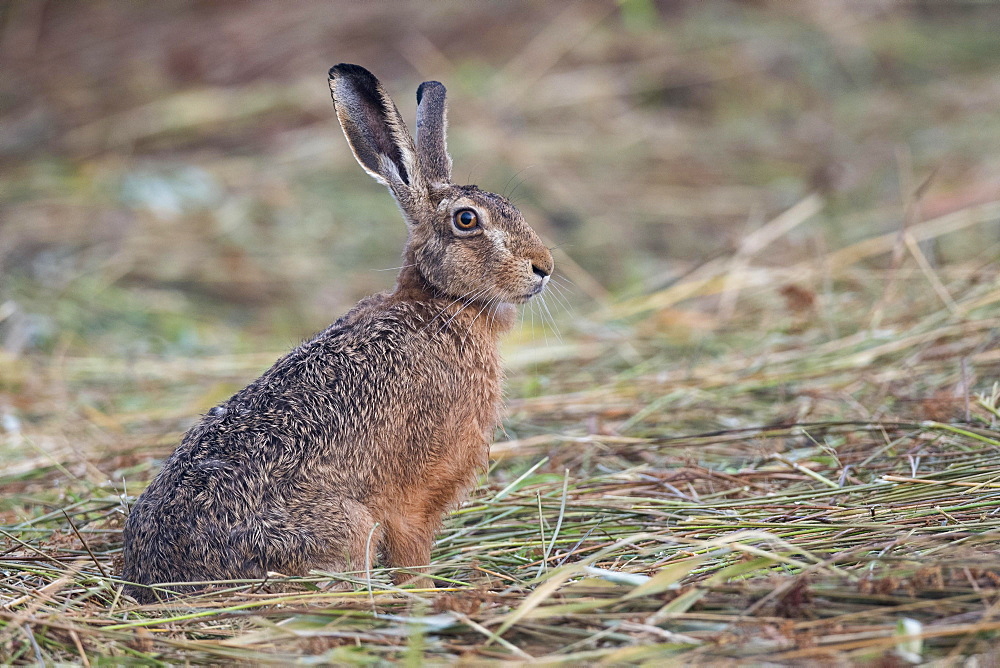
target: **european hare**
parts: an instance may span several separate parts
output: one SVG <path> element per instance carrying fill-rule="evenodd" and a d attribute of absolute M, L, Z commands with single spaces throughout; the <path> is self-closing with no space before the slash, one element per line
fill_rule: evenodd
<path fill-rule="evenodd" d="M 145 603 L 169 592 L 144 585 L 264 577 L 268 571 L 302 575 L 313 569 L 337 572 L 365 570 L 376 555 L 391 567 L 419 567 L 429 564 L 432 542 L 445 510 L 460 501 L 487 462 L 489 444 L 499 420 L 503 377 L 497 338 L 514 323 L 515 306 L 542 292 L 553 270 L 553 257 L 515 207 L 503 196 L 451 183 L 451 160 L 447 152 L 445 88 L 438 82 L 424 82 L 417 90 L 416 143 L 380 81 L 362 67 L 342 63 L 330 69 L 329 80 L 337 116 L 358 163 L 395 196 L 409 231 L 395 290 L 364 299 L 326 330 L 280 359 L 258 379 L 204 416 L 188 433 L 132 509 L 124 529 L 124 577 L 128 594 Z M 196 585 L 169 587 L 174 592 L 191 591 Z"/>

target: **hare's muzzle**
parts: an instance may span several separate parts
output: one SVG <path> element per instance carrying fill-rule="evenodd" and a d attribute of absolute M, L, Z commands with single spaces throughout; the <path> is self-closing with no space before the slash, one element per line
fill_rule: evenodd
<path fill-rule="evenodd" d="M 532 270 L 536 280 L 532 295 L 540 293 L 544 289 L 550 278 L 551 270 L 547 270 L 532 263 Z"/>
<path fill-rule="evenodd" d="M 530 292 L 525 297 L 525 301 L 538 294 L 543 291 L 549 280 L 553 269 L 553 263 L 550 257 L 546 260 L 533 260 L 530 264 L 534 280 Z"/>

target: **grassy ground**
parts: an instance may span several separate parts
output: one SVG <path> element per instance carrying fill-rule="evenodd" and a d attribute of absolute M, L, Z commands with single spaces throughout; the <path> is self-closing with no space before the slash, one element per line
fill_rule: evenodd
<path fill-rule="evenodd" d="M 679 661 L 953 661 L 978 654 L 985 661 L 1000 636 L 1000 449 L 997 339 L 1000 331 L 1000 276 L 997 265 L 954 265 L 923 273 L 914 236 L 932 239 L 963 224 L 971 235 L 999 215 L 993 204 L 927 222 L 893 238 L 873 239 L 830 254 L 811 268 L 827 287 L 820 293 L 807 289 L 809 269 L 782 290 L 735 290 L 754 281 L 784 281 L 783 272 L 753 267 L 752 258 L 724 257 L 663 290 L 560 325 L 561 340 L 528 340 L 529 330 L 507 350 L 512 374 L 508 418 L 493 451 L 496 464 L 469 501 L 449 517 L 434 552 L 438 590 L 395 590 L 384 572 L 349 574 L 359 585 L 352 593 L 328 593 L 315 587 L 325 576 L 238 583 L 164 606 L 138 606 L 120 595 L 114 575 L 124 513 L 193 415 L 270 363 L 270 354 L 209 356 L 194 360 L 128 361 L 87 356 L 3 359 L 4 391 L 32 421 L 21 428 L 9 412 L 4 436 L 2 594 L 0 650 L 12 662 L 131 660 L 154 663 L 225 661 L 538 660 L 545 663 Z M 900 248 L 897 268 L 888 275 L 873 275 L 855 260 L 883 247 Z M 727 320 L 702 304 L 733 303 Z"/>
<path fill-rule="evenodd" d="M 294 3 L 58 3 L 0 2 L 0 663 L 443 662 L 865 664 L 993 665 L 1000 640 L 1000 134 L 999 13 L 991 3 L 689 2 L 401 3 L 389 14 L 373 3 L 302 1 Z M 389 286 L 404 231 L 389 197 L 360 172 L 335 126 L 323 76 L 339 61 L 363 63 L 382 77 L 408 119 L 416 83 L 431 77 L 447 83 L 456 175 L 513 195 L 532 224 L 557 248 L 557 278 L 545 304 L 530 304 L 507 344 L 509 406 L 489 471 L 469 501 L 448 518 L 434 552 L 435 591 L 395 590 L 385 572 L 351 574 L 357 590 L 332 594 L 316 587 L 329 576 L 236 583 L 165 606 L 137 606 L 117 590 L 120 529 L 129 507 L 197 415 L 240 388 L 295 342 L 324 326 L 361 296 Z"/>

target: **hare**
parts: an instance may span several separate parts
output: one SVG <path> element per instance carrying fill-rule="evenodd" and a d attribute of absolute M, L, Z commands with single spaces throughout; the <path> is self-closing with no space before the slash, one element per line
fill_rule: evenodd
<path fill-rule="evenodd" d="M 332 572 L 365 571 L 377 556 L 388 566 L 416 568 L 429 565 L 432 542 L 445 511 L 460 502 L 487 463 L 489 444 L 500 417 L 503 374 L 497 338 L 514 324 L 517 306 L 543 291 L 554 268 L 553 257 L 519 212 L 505 197 L 451 182 L 452 161 L 446 149 L 446 90 L 438 81 L 424 82 L 417 90 L 416 142 L 381 83 L 361 66 L 340 63 L 328 72 L 335 111 L 356 159 L 397 201 L 409 232 L 395 290 L 365 298 L 330 327 L 281 358 L 259 378 L 208 413 L 188 433 L 132 509 L 124 527 L 123 577 L 127 592 L 141 603 L 196 589 L 207 581 L 265 577 L 267 573 L 305 574 L 314 569 Z M 163 583 L 201 583 L 160 587 Z"/>

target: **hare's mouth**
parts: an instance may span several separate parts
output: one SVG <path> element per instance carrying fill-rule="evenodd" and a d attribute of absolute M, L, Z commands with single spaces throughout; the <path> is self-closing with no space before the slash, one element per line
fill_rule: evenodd
<path fill-rule="evenodd" d="M 514 303 L 523 304 L 539 294 L 544 290 L 545 286 L 544 280 L 535 286 L 527 293 L 516 297 L 512 300 Z"/>

